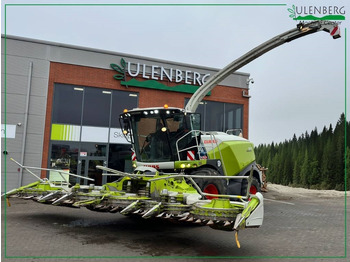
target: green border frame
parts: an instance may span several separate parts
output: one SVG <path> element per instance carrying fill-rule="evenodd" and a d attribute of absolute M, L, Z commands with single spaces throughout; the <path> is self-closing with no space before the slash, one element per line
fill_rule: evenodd
<path fill-rule="evenodd" d="M 346 163 L 347 153 L 347 128 L 345 123 L 345 170 L 344 174 L 345 186 L 344 191 L 345 189 L 344 203 L 345 207 L 344 224 L 344 256 L 7 256 L 7 204 L 4 205 L 5 226 L 4 231 L 4 259 L 11 259 L 21 258 L 25 259 L 46 258 L 69 259 L 89 258 L 94 259 L 127 258 L 134 259 L 132 258 L 153 259 L 176 258 L 201 258 L 234 259 L 256 259 L 260 258 L 271 259 L 271 258 L 278 259 L 289 259 L 293 258 L 302 259 L 336 259 L 347 258 L 347 194 L 346 190 L 347 184 L 347 167 Z M 209 3 L 197 4 L 190 3 L 186 4 L 182 3 L 165 3 L 153 4 L 149 3 L 141 4 L 122 4 L 4 4 L 4 28 L 5 26 L 4 35 L 4 61 L 5 65 L 4 74 L 5 72 L 4 81 L 4 97 L 5 95 L 4 104 L 4 120 L 6 124 L 7 108 L 6 100 L 7 88 L 7 33 L 6 29 L 7 27 L 6 10 L 8 6 L 248 6 L 246 7 L 257 6 L 265 7 L 274 6 L 287 6 L 287 4 L 232 4 L 228 3 L 218 4 Z M 344 63 L 345 77 L 344 81 L 345 93 L 345 121 L 347 121 L 347 44 L 347 31 L 344 27 L 345 49 L 345 58 Z M 7 192 L 7 160 L 4 161 L 5 185 L 5 192 Z M 6 132 L 6 125 L 5 126 L 5 133 L 4 150 L 6 151 L 7 147 Z"/>

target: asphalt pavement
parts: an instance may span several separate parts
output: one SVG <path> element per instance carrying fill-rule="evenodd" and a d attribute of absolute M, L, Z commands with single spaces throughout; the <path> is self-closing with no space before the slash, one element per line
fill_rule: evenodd
<path fill-rule="evenodd" d="M 264 193 L 265 203 L 265 214 L 263 226 L 259 228 L 240 230 L 239 237 L 241 248 L 237 248 L 233 233 L 215 230 L 205 226 L 200 226 L 193 224 L 179 224 L 163 220 L 146 220 L 136 217 L 128 217 L 118 214 L 93 212 L 85 208 L 78 209 L 40 204 L 30 200 L 10 199 L 11 207 L 5 206 L 7 202 L 2 199 L 2 236 L 1 261 L 21 261 L 25 262 L 68 261 L 76 262 L 85 261 L 179 261 L 242 261 L 310 261 L 349 261 L 349 241 L 346 235 L 349 230 L 349 225 L 345 219 L 350 217 L 349 206 L 349 198 L 339 197 L 326 198 L 322 197 L 301 197 L 285 196 L 272 191 Z"/>

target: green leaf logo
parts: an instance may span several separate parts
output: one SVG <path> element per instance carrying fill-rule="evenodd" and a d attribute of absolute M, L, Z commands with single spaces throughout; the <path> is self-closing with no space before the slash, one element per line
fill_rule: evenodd
<path fill-rule="evenodd" d="M 290 11 L 290 13 L 289 17 L 293 18 L 297 18 L 296 17 L 295 5 L 292 5 L 292 8 L 289 8 L 287 9 L 289 13 Z"/>
<path fill-rule="evenodd" d="M 111 68 L 118 72 L 118 74 L 115 74 L 113 77 L 114 79 L 119 80 L 126 80 L 125 77 L 126 69 L 125 71 L 126 65 L 126 63 L 124 59 L 122 58 L 120 62 L 120 65 L 114 64 L 115 63 L 110 64 Z"/>

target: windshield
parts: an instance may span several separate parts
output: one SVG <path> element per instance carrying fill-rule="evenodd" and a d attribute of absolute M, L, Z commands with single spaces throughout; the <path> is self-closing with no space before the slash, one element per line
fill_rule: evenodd
<path fill-rule="evenodd" d="M 183 125 L 183 115 L 171 115 L 160 112 L 157 114 L 148 114 L 142 113 L 134 115 L 131 120 L 132 127 L 135 145 L 136 155 L 138 156 L 138 160 L 144 162 L 170 161 L 174 159 L 175 142 L 172 138 L 176 136 L 172 135 L 177 132 Z"/>
<path fill-rule="evenodd" d="M 200 125 L 200 116 L 195 114 L 184 114 L 184 112 L 177 110 L 168 110 L 146 109 L 143 111 L 138 111 L 122 115 L 124 129 L 123 134 L 131 135 L 131 141 L 134 145 L 134 149 L 136 154 L 137 160 L 141 162 L 158 162 L 175 161 L 178 157 L 176 146 L 178 140 L 182 138 L 178 144 L 180 149 L 188 145 L 193 137 L 190 135 L 184 136 L 193 129 L 196 130 Z"/>

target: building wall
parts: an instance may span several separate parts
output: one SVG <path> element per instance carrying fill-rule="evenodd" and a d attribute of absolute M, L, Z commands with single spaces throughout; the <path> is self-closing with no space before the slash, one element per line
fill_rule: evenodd
<path fill-rule="evenodd" d="M 46 108 L 48 79 L 49 75 L 49 66 L 50 62 L 47 59 L 48 46 L 42 44 L 32 43 L 26 43 L 19 41 L 7 39 L 6 46 L 3 38 L 2 41 L 2 87 L 1 92 L 2 104 L 2 123 L 5 123 L 5 105 L 6 107 L 6 122 L 7 124 L 16 126 L 16 131 L 15 138 L 11 138 L 7 139 L 6 144 L 7 155 L 2 154 L 1 160 L 2 164 L 2 173 L 6 167 L 6 177 L 2 175 L 2 193 L 5 189 L 5 180 L 6 178 L 7 191 L 22 184 L 26 184 L 33 181 L 33 177 L 27 174 L 23 174 L 22 182 L 20 179 L 21 172 L 18 171 L 18 166 L 9 160 L 12 158 L 21 162 L 23 145 L 25 152 L 23 159 L 24 164 L 30 166 L 41 166 Z M 27 93 L 29 85 L 31 87 L 29 95 L 29 105 L 26 137 L 24 137 Z M 5 139 L 2 139 L 2 153 L 5 149 Z M 33 64 L 31 76 L 29 73 L 31 63 Z M 25 146 L 23 144 L 25 138 Z"/>
<path fill-rule="evenodd" d="M 112 77 L 116 72 L 109 67 L 111 63 L 119 63 L 122 58 L 133 63 L 143 63 L 194 71 L 204 74 L 208 73 L 213 74 L 219 70 L 213 68 L 203 67 L 119 53 L 29 39 L 8 36 L 2 40 L 2 124 L 17 126 L 15 138 L 7 138 L 6 145 L 7 155 L 2 154 L 2 192 L 8 190 L 37 180 L 25 171 L 21 180 L 21 170 L 9 159 L 12 158 L 28 166 L 47 167 L 52 107 L 52 99 L 54 83 L 62 83 L 111 89 L 126 90 L 126 86 L 121 86 L 119 82 Z M 242 96 L 242 91 L 247 89 L 247 80 L 250 74 L 242 73 L 235 73 L 228 77 L 213 90 L 211 95 L 205 98 L 205 100 L 244 104 L 244 117 L 243 121 L 244 137 L 248 138 L 249 99 Z M 191 94 L 180 93 L 133 87 L 128 87 L 128 91 L 139 92 L 139 107 L 163 106 L 166 102 L 169 106 L 184 107 L 184 98 L 190 98 Z M 27 127 L 25 127 L 26 105 L 28 88 L 30 86 L 28 118 Z M 1 139 L 3 152 L 5 147 L 5 139 Z M 32 64 L 32 71 L 30 76 L 29 71 Z M 176 83 L 166 83 L 170 86 Z M 26 128 L 26 136 L 23 136 Z"/>

